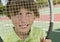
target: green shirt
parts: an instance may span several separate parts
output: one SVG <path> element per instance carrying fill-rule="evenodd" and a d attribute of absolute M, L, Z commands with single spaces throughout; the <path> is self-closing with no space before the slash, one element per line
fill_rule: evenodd
<path fill-rule="evenodd" d="M 14 30 L 10 33 L 6 34 L 5 39 L 4 37 L 4 42 L 40 42 L 40 38 L 47 36 L 46 35 L 46 33 L 41 29 L 43 28 L 35 27 L 31 27 L 31 31 L 29 35 L 24 41 L 20 39 L 17 35 Z"/>

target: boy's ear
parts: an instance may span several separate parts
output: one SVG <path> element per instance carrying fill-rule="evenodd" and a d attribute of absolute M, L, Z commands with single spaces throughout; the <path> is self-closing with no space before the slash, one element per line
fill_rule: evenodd
<path fill-rule="evenodd" d="M 11 19 L 11 16 L 10 15 L 6 15 L 10 18 L 8 19 Z"/>
<path fill-rule="evenodd" d="M 40 18 L 40 16 L 35 16 L 35 20 L 37 18 Z"/>
<path fill-rule="evenodd" d="M 36 16 L 34 16 L 34 19 L 36 19 Z"/>
<path fill-rule="evenodd" d="M 39 16 L 35 16 L 35 20 L 37 20 L 38 21 L 40 17 Z"/>

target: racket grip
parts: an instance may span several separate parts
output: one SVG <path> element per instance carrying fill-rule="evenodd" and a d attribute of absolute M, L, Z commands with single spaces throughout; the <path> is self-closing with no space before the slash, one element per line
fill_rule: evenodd
<path fill-rule="evenodd" d="M 2 38 L 0 36 L 0 42 L 3 42 Z"/>
<path fill-rule="evenodd" d="M 52 31 L 53 26 L 53 22 L 50 22 L 48 32 L 47 30 L 47 34 L 46 39 L 50 39 L 50 37 L 49 37 Z"/>

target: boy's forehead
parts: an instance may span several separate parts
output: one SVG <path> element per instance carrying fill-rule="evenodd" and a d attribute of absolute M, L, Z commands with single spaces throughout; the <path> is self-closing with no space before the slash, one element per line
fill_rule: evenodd
<path fill-rule="evenodd" d="M 24 11 L 23 12 L 25 11 L 26 12 L 34 12 L 30 10 L 25 8 L 22 8 L 18 11 L 20 12 Z"/>

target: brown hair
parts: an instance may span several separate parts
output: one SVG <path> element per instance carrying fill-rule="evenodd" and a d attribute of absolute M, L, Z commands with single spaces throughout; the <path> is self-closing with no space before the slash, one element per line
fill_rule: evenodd
<path fill-rule="evenodd" d="M 8 4 L 7 5 L 7 14 L 9 17 L 13 14 L 10 13 L 16 14 L 14 13 L 18 13 L 21 8 L 22 7 L 26 9 L 34 12 L 34 14 L 36 17 L 39 16 L 38 8 L 36 2 L 35 4 L 34 0 L 9 0 Z"/>

